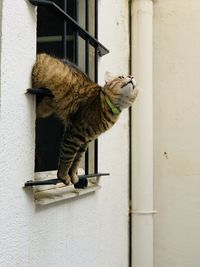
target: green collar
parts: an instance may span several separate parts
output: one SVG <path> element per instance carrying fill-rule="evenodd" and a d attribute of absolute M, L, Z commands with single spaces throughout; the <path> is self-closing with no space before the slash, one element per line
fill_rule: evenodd
<path fill-rule="evenodd" d="M 108 96 L 106 94 L 105 96 L 105 100 L 107 104 L 111 110 L 114 115 L 119 115 L 121 112 L 121 110 L 115 106 L 113 104 L 110 100 Z"/>

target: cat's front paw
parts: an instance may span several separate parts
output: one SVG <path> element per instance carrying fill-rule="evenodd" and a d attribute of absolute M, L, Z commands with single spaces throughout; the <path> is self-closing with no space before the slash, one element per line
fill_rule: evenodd
<path fill-rule="evenodd" d="M 75 184 L 79 181 L 79 178 L 77 174 L 76 173 L 72 173 L 74 174 L 71 174 L 71 181 L 74 185 Z"/>
<path fill-rule="evenodd" d="M 62 180 L 64 184 L 69 185 L 71 180 L 71 177 L 69 175 L 65 175 L 59 172 L 58 171 L 57 176 L 58 178 Z"/>

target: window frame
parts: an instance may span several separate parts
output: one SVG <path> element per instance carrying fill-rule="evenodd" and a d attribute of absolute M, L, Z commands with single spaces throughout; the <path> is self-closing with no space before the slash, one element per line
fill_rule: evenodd
<path fill-rule="evenodd" d="M 89 0 L 85 0 L 85 30 L 80 26 L 77 21 L 77 0 L 74 0 L 74 4 L 76 8 L 76 16 L 75 21 L 67 12 L 67 0 L 64 0 L 64 9 L 61 9 L 54 1 L 40 0 L 29 0 L 31 4 L 39 7 L 42 6 L 46 7 L 51 12 L 63 20 L 63 33 L 62 37 L 63 49 L 63 58 L 66 58 L 66 46 L 67 30 L 66 30 L 68 26 L 72 27 L 75 35 L 75 43 L 74 41 L 75 49 L 74 61 L 73 63 L 77 64 L 78 60 L 78 37 L 81 37 L 85 42 L 85 71 L 88 75 L 90 70 L 89 65 L 89 48 L 90 46 L 94 48 L 94 81 L 98 83 L 98 57 L 106 55 L 110 51 L 98 41 L 98 0 L 94 0 L 95 9 L 94 22 L 94 37 L 89 32 Z M 89 171 L 89 153 L 87 149 L 85 156 L 85 174 L 79 175 L 80 182 L 80 186 L 74 187 L 77 189 L 83 188 L 87 188 L 88 184 L 88 179 L 108 175 L 110 174 L 106 173 L 98 173 L 98 138 L 94 142 L 94 172 L 92 175 Z M 49 175 L 56 172 L 52 171 L 48 171 L 46 172 L 41 172 L 35 173 L 36 181 L 28 181 L 24 186 L 31 186 L 36 185 L 40 186 L 49 185 L 55 185 L 61 182 L 59 179 L 48 179 Z M 28 93 L 37 94 L 44 94 L 46 93 L 39 90 L 41 89 L 35 88 L 28 89 Z M 45 175 L 37 175 L 40 173 L 46 173 L 46 177 Z"/>

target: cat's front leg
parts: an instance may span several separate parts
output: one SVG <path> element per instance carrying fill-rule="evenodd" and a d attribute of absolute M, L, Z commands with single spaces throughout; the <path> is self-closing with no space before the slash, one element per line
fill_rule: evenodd
<path fill-rule="evenodd" d="M 70 134 L 68 130 L 66 130 L 64 134 L 63 139 L 61 143 L 60 150 L 60 155 L 59 160 L 58 171 L 57 175 L 59 179 L 62 179 L 64 183 L 68 185 L 70 183 L 71 179 L 68 173 L 78 152 L 80 147 L 80 143 Z"/>
<path fill-rule="evenodd" d="M 78 171 L 79 164 L 84 153 L 87 149 L 88 145 L 88 143 L 84 143 L 86 144 L 81 145 L 76 155 L 69 171 L 69 174 L 71 178 L 72 183 L 74 184 L 78 182 L 79 181 L 78 174 L 77 175 Z"/>

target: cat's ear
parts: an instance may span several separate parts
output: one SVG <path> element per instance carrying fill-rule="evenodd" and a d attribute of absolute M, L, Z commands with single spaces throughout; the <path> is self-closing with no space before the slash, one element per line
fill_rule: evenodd
<path fill-rule="evenodd" d="M 113 80 L 114 78 L 114 77 L 110 72 L 106 71 L 104 77 L 106 83 L 107 83 Z"/>

